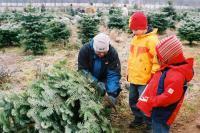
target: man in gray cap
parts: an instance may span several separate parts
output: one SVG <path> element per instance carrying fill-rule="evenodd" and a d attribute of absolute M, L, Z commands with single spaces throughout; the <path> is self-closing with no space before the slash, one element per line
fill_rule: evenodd
<path fill-rule="evenodd" d="M 82 71 L 87 77 L 91 77 L 93 83 L 95 83 L 97 87 L 96 87 L 98 92 L 103 96 L 107 93 L 109 99 L 114 106 L 116 103 L 116 98 L 119 94 L 121 90 L 119 81 L 120 81 L 121 76 L 120 71 L 121 73 L 121 67 L 117 51 L 110 45 L 110 40 L 109 36 L 103 33 L 100 33 L 94 37 L 89 43 L 84 45 L 79 52 L 78 59 L 78 70 Z"/>

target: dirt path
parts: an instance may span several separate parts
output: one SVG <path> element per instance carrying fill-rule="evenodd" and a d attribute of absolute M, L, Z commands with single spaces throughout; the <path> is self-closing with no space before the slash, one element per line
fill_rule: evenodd
<path fill-rule="evenodd" d="M 20 90 L 25 88 L 35 79 L 46 69 L 50 68 L 53 64 L 61 60 L 62 60 L 66 59 L 69 65 L 69 67 L 75 66 L 75 55 L 77 52 L 76 50 L 72 51 L 60 50 L 59 49 L 57 50 L 51 51 L 51 53 L 44 56 L 32 56 L 30 55 L 28 56 L 20 54 L 16 54 L 15 52 L 21 49 L 16 49 L 16 47 L 13 51 L 13 49 L 9 49 L 5 52 L 7 53 L 0 53 L 1 61 L 1 65 L 4 65 L 12 74 L 10 81 L 11 81 L 11 91 L 20 91 Z"/>

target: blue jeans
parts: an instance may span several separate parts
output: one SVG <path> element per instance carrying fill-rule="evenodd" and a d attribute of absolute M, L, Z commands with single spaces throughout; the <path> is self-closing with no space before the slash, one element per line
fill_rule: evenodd
<path fill-rule="evenodd" d="M 144 85 L 140 85 L 130 84 L 129 93 L 129 104 L 132 111 L 135 116 L 136 117 L 143 118 L 144 116 L 144 115 L 136 106 L 137 103 L 140 95 L 141 95 L 146 86 Z"/>
<path fill-rule="evenodd" d="M 150 128 L 152 127 L 152 122 L 151 118 L 145 116 L 144 113 L 139 110 L 136 105 L 138 101 L 139 98 L 144 90 L 146 86 L 147 85 L 142 85 L 130 84 L 129 93 L 129 104 L 132 111 L 135 117 L 135 119 L 136 121 L 145 122 L 145 123 L 149 129 Z"/>
<path fill-rule="evenodd" d="M 152 125 L 153 133 L 169 133 L 169 131 L 170 127 L 166 124 L 161 123 L 154 120 L 152 120 Z"/>

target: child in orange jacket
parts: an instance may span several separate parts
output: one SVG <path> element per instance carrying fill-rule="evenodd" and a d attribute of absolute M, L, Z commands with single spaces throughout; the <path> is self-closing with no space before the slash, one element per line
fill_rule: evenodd
<path fill-rule="evenodd" d="M 143 113 L 136 107 L 136 103 L 138 102 L 138 99 L 141 94 L 146 86 L 151 77 L 159 67 L 155 57 L 155 52 L 156 54 L 155 47 L 158 42 L 159 42 L 157 34 L 157 29 L 153 29 L 152 27 L 148 26 L 147 18 L 143 12 L 136 12 L 131 16 L 129 26 L 132 31 L 134 35 L 133 39 L 131 41 L 129 56 L 128 61 L 128 73 L 127 78 L 130 83 L 129 94 L 129 104 L 132 111 L 135 117 L 134 121 L 130 123 L 129 127 L 134 127 L 143 126 L 144 122 L 147 124 L 147 128 L 151 129 L 151 122 L 150 118 L 145 117 Z"/>

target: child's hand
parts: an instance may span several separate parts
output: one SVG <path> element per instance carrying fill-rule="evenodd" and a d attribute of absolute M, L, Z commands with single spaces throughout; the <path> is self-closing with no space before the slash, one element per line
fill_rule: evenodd
<path fill-rule="evenodd" d="M 147 116 L 150 117 L 151 115 L 152 110 L 153 106 L 152 108 L 151 98 L 149 97 L 140 97 L 136 106 Z"/>

